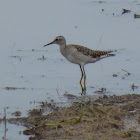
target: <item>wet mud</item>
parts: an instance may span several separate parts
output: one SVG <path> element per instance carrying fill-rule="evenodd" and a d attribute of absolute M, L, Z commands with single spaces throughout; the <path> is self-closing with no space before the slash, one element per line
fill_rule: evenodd
<path fill-rule="evenodd" d="M 94 100 L 92 99 L 87 101 L 81 100 L 74 102 L 71 106 L 61 107 L 56 106 L 52 103 L 42 102 L 39 109 L 34 109 L 29 111 L 28 117 L 20 118 L 14 118 L 8 119 L 8 123 L 19 124 L 27 127 L 27 129 L 23 131 L 23 134 L 30 136 L 28 140 L 51 140 L 55 139 L 60 140 L 64 139 L 67 140 L 73 139 L 80 140 L 118 140 L 140 140 L 140 95 L 134 94 L 129 94 L 125 95 L 118 96 L 114 95 L 112 96 L 108 96 L 104 95 Z M 46 112 L 50 112 L 49 114 L 43 114 Z"/>

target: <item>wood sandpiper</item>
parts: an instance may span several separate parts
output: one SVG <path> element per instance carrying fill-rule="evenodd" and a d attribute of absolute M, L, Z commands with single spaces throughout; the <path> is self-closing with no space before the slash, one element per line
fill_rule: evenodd
<path fill-rule="evenodd" d="M 92 50 L 86 47 L 79 45 L 71 44 L 67 45 L 66 43 L 66 39 L 62 36 L 57 36 L 53 41 L 45 45 L 44 46 L 44 47 L 52 44 L 56 44 L 60 46 L 60 51 L 63 56 L 69 61 L 75 64 L 78 64 L 80 68 L 81 72 L 81 76 L 80 83 L 82 90 L 82 92 L 86 91 L 85 80 L 86 80 L 86 76 L 84 66 L 89 63 L 93 63 L 100 60 L 101 59 L 112 56 L 115 56 L 115 54 L 109 54 L 114 51 L 111 50 L 107 51 Z M 84 86 L 83 88 L 81 81 L 82 83 L 83 76 L 84 78 Z"/>

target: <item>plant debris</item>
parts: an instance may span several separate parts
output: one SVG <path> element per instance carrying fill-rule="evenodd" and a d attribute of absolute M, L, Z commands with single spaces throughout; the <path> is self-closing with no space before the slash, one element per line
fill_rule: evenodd
<path fill-rule="evenodd" d="M 105 93 L 106 92 L 106 88 L 102 88 L 100 89 L 95 91 L 94 93 L 99 93 L 97 94 Z"/>
<path fill-rule="evenodd" d="M 140 14 L 138 15 L 139 14 L 134 14 L 134 18 L 140 18 Z"/>
<path fill-rule="evenodd" d="M 20 111 L 16 111 L 11 114 L 17 117 L 21 116 L 22 113 Z"/>
<path fill-rule="evenodd" d="M 118 77 L 118 74 L 112 74 L 113 77 Z"/>
<path fill-rule="evenodd" d="M 19 123 L 29 128 L 22 132 L 26 135 L 31 135 L 30 140 L 37 140 L 60 139 L 70 139 L 83 140 L 92 139 L 96 140 L 103 139 L 108 139 L 131 140 L 136 139 L 134 140 L 139 140 L 140 136 L 140 95 L 132 94 L 127 94 L 129 95 L 115 96 L 117 95 L 102 97 L 98 97 L 100 98 L 94 100 L 90 100 L 87 102 L 82 101 L 73 103 L 73 105 L 68 107 L 60 107 L 54 110 L 47 115 L 37 114 L 35 116 L 31 114 L 28 117 L 8 119 L 9 123 Z M 130 122 L 134 124 L 132 126 Z M 51 108 L 51 103 L 50 106 Z"/>
<path fill-rule="evenodd" d="M 135 85 L 134 86 L 134 82 L 131 86 L 131 88 L 133 91 L 139 87 Z"/>
<path fill-rule="evenodd" d="M 43 54 L 41 58 L 38 58 L 38 60 L 43 60 L 43 61 L 47 59 L 44 57 L 44 56 Z"/>
<path fill-rule="evenodd" d="M 6 90 L 15 90 L 19 89 L 24 90 L 26 88 L 22 87 L 12 87 L 8 86 L 10 87 L 5 87 Z"/>
<path fill-rule="evenodd" d="M 127 9 L 122 9 L 122 14 L 129 13 L 132 11 Z"/>

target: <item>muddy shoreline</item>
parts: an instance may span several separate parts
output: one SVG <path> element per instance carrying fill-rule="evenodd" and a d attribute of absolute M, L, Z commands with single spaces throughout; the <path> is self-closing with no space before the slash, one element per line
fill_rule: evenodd
<path fill-rule="evenodd" d="M 65 139 L 65 140 L 69 139 L 84 140 L 100 140 L 104 139 L 111 140 L 123 139 L 130 140 L 140 140 L 140 94 L 129 94 L 127 95 L 118 96 L 112 95 L 114 96 L 108 96 L 104 95 L 104 96 L 94 100 L 92 99 L 88 101 L 79 101 L 74 103 L 68 107 L 59 107 L 55 106 L 50 103 L 44 103 L 39 109 L 30 111 L 28 117 L 12 119 L 14 118 L 8 119 L 8 122 L 22 125 L 28 128 L 22 132 L 26 135 L 31 135 L 29 140 L 50 140 L 55 139 L 60 140 Z M 47 108 L 53 111 L 47 115 L 43 115 L 43 110 Z"/>

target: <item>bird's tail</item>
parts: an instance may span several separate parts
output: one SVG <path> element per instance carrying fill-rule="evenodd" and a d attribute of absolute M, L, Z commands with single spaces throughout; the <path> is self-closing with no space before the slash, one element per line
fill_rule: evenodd
<path fill-rule="evenodd" d="M 107 54 L 107 57 L 114 56 L 116 55 L 114 54 Z"/>
<path fill-rule="evenodd" d="M 101 60 L 103 58 L 114 56 L 115 56 L 115 54 L 111 52 L 116 52 L 116 49 L 115 51 L 111 50 L 109 51 L 104 51 L 104 53 L 100 56 Z"/>

